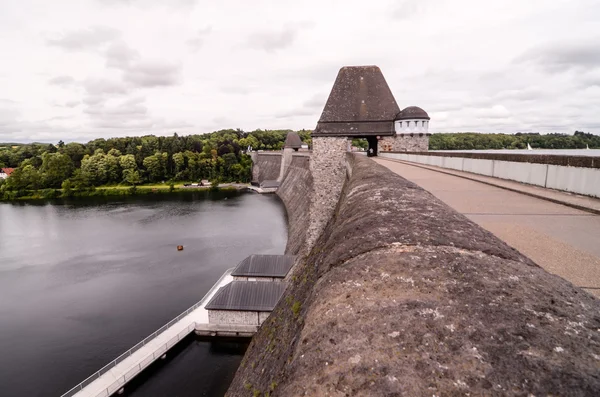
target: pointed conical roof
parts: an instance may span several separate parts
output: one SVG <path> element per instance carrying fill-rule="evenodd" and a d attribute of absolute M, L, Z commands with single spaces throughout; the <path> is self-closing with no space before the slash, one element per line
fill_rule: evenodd
<path fill-rule="evenodd" d="M 394 135 L 394 120 L 400 110 L 386 81 L 378 66 L 348 66 L 340 70 L 313 136 L 360 136 L 383 135 Z"/>

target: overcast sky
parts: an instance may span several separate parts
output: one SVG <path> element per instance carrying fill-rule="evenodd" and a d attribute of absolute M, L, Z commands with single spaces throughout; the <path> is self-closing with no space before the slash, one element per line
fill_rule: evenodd
<path fill-rule="evenodd" d="M 369 0 L 250 0 L 73 0 L 0 0 L 0 141 L 86 141 L 93 138 L 148 134 L 201 133 L 223 128 L 261 129 L 314 128 L 338 71 L 344 65 L 379 65 L 401 108 L 416 104 L 430 113 L 432 132 L 476 131 L 513 133 L 519 131 L 560 132 L 571 133 L 577 129 L 600 134 L 600 0 Z"/>

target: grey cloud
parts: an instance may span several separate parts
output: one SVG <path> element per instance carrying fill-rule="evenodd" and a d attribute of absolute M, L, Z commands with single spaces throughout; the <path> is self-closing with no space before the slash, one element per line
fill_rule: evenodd
<path fill-rule="evenodd" d="M 303 107 L 309 109 L 323 109 L 325 105 L 326 101 L 328 97 L 328 94 L 322 93 L 318 93 L 320 94 L 315 94 L 314 96 L 307 100 L 303 103 Z"/>
<path fill-rule="evenodd" d="M 79 51 L 91 49 L 96 49 L 101 46 L 114 40 L 120 36 L 120 31 L 107 27 L 97 26 L 90 28 L 67 32 L 63 33 L 60 38 L 50 38 L 46 40 L 49 45 L 60 47 L 66 50 L 73 51 Z"/>
<path fill-rule="evenodd" d="M 528 101 L 532 101 L 537 100 L 543 97 L 549 93 L 537 88 L 524 88 L 526 89 L 505 90 L 498 93 L 495 97 L 495 99 L 500 100 L 507 100 Z"/>
<path fill-rule="evenodd" d="M 128 117 L 138 118 L 147 114 L 147 109 L 144 98 L 130 98 L 111 106 L 102 103 L 95 106 L 90 106 L 84 110 L 84 113 L 97 117 L 115 118 Z"/>
<path fill-rule="evenodd" d="M 106 98 L 102 95 L 89 95 L 85 97 L 84 97 L 82 101 L 83 104 L 87 106 L 93 106 L 97 105 L 106 101 Z"/>
<path fill-rule="evenodd" d="M 73 108 L 77 106 L 82 102 L 78 100 L 74 100 L 72 101 L 68 101 L 64 103 L 64 107 L 65 107 Z"/>
<path fill-rule="evenodd" d="M 130 47 L 122 41 L 117 41 L 112 43 L 111 43 L 105 52 L 106 62 L 106 66 L 108 67 L 120 69 L 126 69 L 130 66 L 132 62 L 137 60 L 140 56 L 138 52 Z"/>
<path fill-rule="evenodd" d="M 93 97 L 106 95 L 107 94 L 114 95 L 123 94 L 127 94 L 129 90 L 126 85 L 118 81 L 113 81 L 105 79 L 87 79 L 82 83 L 88 95 Z"/>
<path fill-rule="evenodd" d="M 301 29 L 310 25 L 301 25 L 289 26 L 279 30 L 255 32 L 248 37 L 247 44 L 249 48 L 261 50 L 271 53 L 291 46 L 296 39 Z"/>
<path fill-rule="evenodd" d="M 181 65 L 169 63 L 162 61 L 144 61 L 135 64 L 126 69 L 123 76 L 123 80 L 138 87 L 149 87 L 168 86 L 178 84 L 180 80 L 181 69 Z"/>
<path fill-rule="evenodd" d="M 552 73 L 559 73 L 574 69 L 581 70 L 588 70 L 600 67 L 600 38 L 594 40 L 589 42 L 563 43 L 556 45 L 543 47 L 531 50 L 520 56 L 514 60 L 518 63 L 530 63 L 540 67 Z"/>
<path fill-rule="evenodd" d="M 402 0 L 395 8 L 391 14 L 393 18 L 403 20 L 409 19 L 414 16 L 423 13 L 426 9 L 430 0 Z"/>
<path fill-rule="evenodd" d="M 73 85 L 75 83 L 75 79 L 73 77 L 65 75 L 60 75 L 62 76 L 57 76 L 48 80 L 49 84 L 54 85 L 62 86 L 64 87 Z"/>
<path fill-rule="evenodd" d="M 278 119 L 311 116 L 315 118 L 315 122 L 321 111 L 324 107 L 328 94 L 323 93 L 319 93 L 314 95 L 302 103 L 302 105 L 296 108 L 283 111 L 276 113 L 274 117 Z"/>
<path fill-rule="evenodd" d="M 229 94 L 233 94 L 246 95 L 254 91 L 255 90 L 251 87 L 242 85 L 226 85 L 228 86 L 224 86 L 220 87 L 220 91 Z"/>
<path fill-rule="evenodd" d="M 129 129 L 150 128 L 155 123 L 148 117 L 148 110 L 145 104 L 145 98 L 135 97 L 116 103 L 108 104 L 104 101 L 93 105 L 88 106 L 82 111 L 90 117 L 92 127 L 99 128 L 124 129 Z"/>
<path fill-rule="evenodd" d="M 199 29 L 196 33 L 195 36 L 187 40 L 187 44 L 193 49 L 191 50 L 199 50 L 204 44 L 206 38 L 212 31 L 212 26 L 211 28 L 210 26 L 203 29 Z"/>
<path fill-rule="evenodd" d="M 301 117 L 306 116 L 311 116 L 315 117 L 315 124 L 317 119 L 319 111 L 313 108 L 297 108 L 299 109 L 294 109 L 281 112 L 275 114 L 274 117 L 278 119 L 287 118 Z"/>
<path fill-rule="evenodd" d="M 142 120 L 144 121 L 136 120 L 96 120 L 91 123 L 92 127 L 98 128 L 109 129 L 147 129 L 154 127 L 155 123 L 151 120 Z"/>
<path fill-rule="evenodd" d="M 186 7 L 191 7 L 196 4 L 197 0 L 171 0 L 168 2 L 161 0 L 99 0 L 95 0 L 102 4 L 110 6 L 135 5 L 137 4 L 145 6 L 169 6 L 177 8 Z"/>
<path fill-rule="evenodd" d="M 212 122 L 216 125 L 228 125 L 235 122 L 234 120 L 229 117 L 225 116 L 217 116 L 212 119 Z"/>

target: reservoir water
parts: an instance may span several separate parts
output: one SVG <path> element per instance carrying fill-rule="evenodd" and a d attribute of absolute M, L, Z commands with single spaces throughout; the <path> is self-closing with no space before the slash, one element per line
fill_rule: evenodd
<path fill-rule="evenodd" d="M 199 192 L 192 194 L 44 203 L 0 204 L 0 353 L 0 395 L 4 397 L 23 396 L 59 396 L 201 299 L 223 272 L 252 253 L 283 254 L 287 237 L 284 207 L 277 197 L 236 192 Z M 150 371 L 152 376 L 144 375 L 125 391 L 131 396 L 211 396 L 224 394 L 247 347 L 244 343 L 206 341 L 191 337 L 178 346 L 178 353 Z M 177 251 L 176 245 L 184 245 L 184 251 Z"/>

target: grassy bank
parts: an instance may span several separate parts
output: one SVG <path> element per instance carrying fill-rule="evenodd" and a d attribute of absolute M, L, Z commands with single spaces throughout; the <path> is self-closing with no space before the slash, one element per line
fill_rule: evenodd
<path fill-rule="evenodd" d="M 246 188 L 247 184 L 238 184 L 230 183 L 220 184 L 215 187 L 207 186 L 197 187 L 185 186 L 183 182 L 174 184 L 148 184 L 135 186 L 125 186 L 121 185 L 107 186 L 101 186 L 83 190 L 47 189 L 32 191 L 8 191 L 4 193 L 4 196 L 0 195 L 0 201 L 19 201 L 82 197 L 93 197 L 112 196 L 110 197 L 177 193 L 191 193 L 201 191 L 226 191 L 241 190 Z"/>

